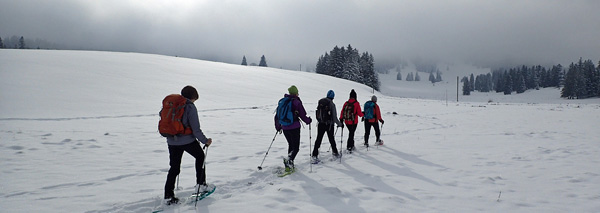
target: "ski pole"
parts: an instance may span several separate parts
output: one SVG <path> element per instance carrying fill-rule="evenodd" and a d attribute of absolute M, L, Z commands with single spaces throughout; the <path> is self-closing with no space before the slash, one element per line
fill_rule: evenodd
<path fill-rule="evenodd" d="M 379 144 L 381 140 L 381 136 L 383 132 L 383 129 L 384 123 L 382 123 L 380 133 L 380 141 L 378 141 Z"/>
<path fill-rule="evenodd" d="M 204 145 L 206 146 L 202 147 L 207 150 L 206 151 L 204 157 L 202 168 L 204 170 L 204 174 L 206 174 L 206 166 L 205 168 L 206 161 L 208 150 L 208 148 L 209 146 Z M 200 187 L 202 186 L 198 185 L 197 190 L 196 196 L 200 196 Z M 198 198 L 196 198 L 195 201 L 195 207 L 197 206 Z M 205 177 L 206 179 L 206 175 L 204 175 Z"/>
<path fill-rule="evenodd" d="M 310 125 L 309 123 L 309 157 L 310 169 L 310 173 L 312 173 L 312 162 L 310 161 L 312 161 L 311 157 L 312 155 L 311 151 L 312 153 L 312 129 L 311 131 L 312 121 Z"/>
<path fill-rule="evenodd" d="M 261 163 L 258 167 L 258 170 L 262 170 L 262 166 L 266 158 L 266 156 L 267 156 L 274 141 L 277 135 L 277 133 L 280 131 L 276 131 L 276 132 L 272 141 Z"/>
<path fill-rule="evenodd" d="M 341 150 L 343 150 L 343 129 L 342 127 L 341 134 L 340 149 Z M 341 151 L 339 152 L 340 156 L 340 163 L 342 163 L 342 156 L 343 156 Z"/>

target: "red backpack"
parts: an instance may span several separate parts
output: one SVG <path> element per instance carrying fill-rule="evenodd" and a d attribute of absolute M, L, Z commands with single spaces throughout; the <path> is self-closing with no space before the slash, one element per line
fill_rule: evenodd
<path fill-rule="evenodd" d="M 162 102 L 162 109 L 160 113 L 161 117 L 158 124 L 158 129 L 160 134 L 165 137 L 171 137 L 179 135 L 185 135 L 192 134 L 192 130 L 188 127 L 185 127 L 182 122 L 184 111 L 187 101 L 187 99 L 181 95 L 176 94 L 172 94 L 165 97 Z"/>

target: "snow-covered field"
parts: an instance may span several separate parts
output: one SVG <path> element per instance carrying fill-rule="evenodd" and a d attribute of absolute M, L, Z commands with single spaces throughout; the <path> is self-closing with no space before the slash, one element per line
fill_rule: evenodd
<path fill-rule="evenodd" d="M 242 66 L 157 55 L 105 52 L 26 50 L 0 50 L 0 212 L 151 212 L 161 201 L 168 164 L 167 145 L 156 129 L 161 99 L 171 93 L 178 93 L 184 85 L 193 85 L 199 90 L 200 98 L 196 103 L 204 132 L 215 141 L 207 153 L 207 181 L 217 185 L 217 191 L 197 205 L 181 205 L 165 212 L 600 212 L 600 130 L 600 99 L 576 100 L 560 100 L 558 89 L 546 89 L 508 96 L 495 93 L 474 93 L 471 97 L 460 96 L 456 103 L 456 77 L 444 76 L 447 83 L 408 82 L 395 80 L 395 73 L 381 76 L 383 94 L 377 93 L 385 122 L 382 132 L 385 145 L 368 149 L 361 146 L 352 155 L 344 155 L 341 163 L 328 161 L 321 165 L 309 165 L 309 150 L 316 136 L 316 126 L 303 128 L 301 149 L 296 161 L 299 172 L 280 179 L 272 173 L 288 149 L 283 135 L 278 135 L 260 171 L 259 166 L 274 136 L 273 115 L 277 100 L 295 83 L 310 115 L 314 115 L 317 101 L 331 88 L 336 92 L 335 102 L 340 109 L 351 89 L 357 90 L 359 102 L 363 103 L 372 95 L 370 89 L 362 85 L 317 74 L 268 68 Z M 184 197 L 191 194 L 195 182 L 193 157 L 184 154 L 177 196 Z M 355 135 L 359 145 L 364 133 L 362 122 Z M 328 158 L 328 143 L 321 146 L 321 158 Z M 335 136 L 339 147 L 341 130 Z M 344 131 L 344 147 L 348 134 Z"/>

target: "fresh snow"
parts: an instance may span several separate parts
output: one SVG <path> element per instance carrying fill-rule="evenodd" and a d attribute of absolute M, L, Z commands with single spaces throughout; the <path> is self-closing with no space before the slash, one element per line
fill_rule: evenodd
<path fill-rule="evenodd" d="M 323 164 L 310 166 L 309 153 L 316 137 L 316 125 L 305 125 L 301 134 L 301 149 L 296 161 L 298 172 L 280 179 L 272 172 L 282 165 L 281 157 L 286 155 L 287 145 L 283 135 L 277 135 L 261 169 L 257 170 L 275 134 L 273 117 L 277 102 L 292 84 L 296 85 L 309 115 L 314 116 L 317 101 L 331 89 L 336 91 L 335 101 L 339 111 L 352 88 L 357 91 L 359 101 L 363 103 L 373 95 L 371 89 L 359 84 L 318 74 L 261 67 L 251 67 L 166 56 L 131 53 L 33 50 L 0 50 L 0 212 L 150 212 L 161 203 L 168 164 L 167 144 L 156 130 L 161 99 L 168 94 L 178 93 L 183 86 L 192 85 L 198 89 L 201 98 L 196 102 L 203 132 L 214 141 L 207 154 L 207 180 L 218 187 L 216 192 L 196 205 L 181 205 L 164 212 L 600 212 L 600 130 L 600 99 L 563 100 L 558 89 L 545 89 L 507 96 L 499 93 L 475 93 L 471 96 L 460 96 L 456 103 L 456 76 L 445 74 L 441 83 L 395 81 L 396 73 L 380 75 L 383 94 L 376 92 L 385 122 L 381 133 L 386 145 L 366 149 L 360 145 L 352 155 L 343 155 L 342 162 L 325 160 Z M 192 194 L 195 182 L 193 157 L 184 154 L 177 195 L 183 197 Z M 320 154 L 321 159 L 330 159 L 329 144 L 324 141 Z M 364 128 L 361 122 L 354 138 L 361 145 Z M 342 129 L 335 136 L 339 147 Z M 348 135 L 344 128 L 344 147 Z M 422 80 L 428 76 L 421 72 Z"/>

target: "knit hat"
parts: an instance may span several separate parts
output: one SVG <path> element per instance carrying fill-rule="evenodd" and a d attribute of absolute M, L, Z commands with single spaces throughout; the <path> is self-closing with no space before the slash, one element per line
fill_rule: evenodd
<path fill-rule="evenodd" d="M 335 96 L 335 94 L 333 90 L 329 90 L 327 94 L 327 98 L 333 99 Z"/>
<path fill-rule="evenodd" d="M 357 97 L 357 95 L 355 91 L 354 90 L 353 88 L 350 93 L 350 98 L 352 98 L 356 99 Z"/>
<path fill-rule="evenodd" d="M 181 95 L 188 99 L 193 100 L 197 100 L 199 97 L 197 90 L 192 86 L 188 86 L 190 85 L 186 86 L 181 90 Z"/>
<path fill-rule="evenodd" d="M 372 102 L 377 102 L 377 98 L 374 94 L 371 99 Z"/>
<path fill-rule="evenodd" d="M 290 95 L 298 95 L 298 90 L 296 86 L 294 85 L 292 85 L 292 86 L 288 88 L 288 91 Z"/>

